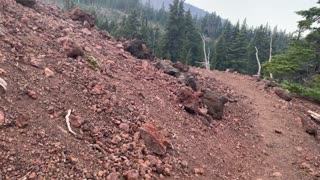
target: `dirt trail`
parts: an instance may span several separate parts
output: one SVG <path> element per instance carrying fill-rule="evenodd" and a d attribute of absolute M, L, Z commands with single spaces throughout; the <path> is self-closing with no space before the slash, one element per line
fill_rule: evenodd
<path fill-rule="evenodd" d="M 251 113 L 257 116 L 251 119 L 257 132 L 261 137 L 261 141 L 259 144 L 263 150 L 263 153 L 267 155 L 261 157 L 261 163 L 252 168 L 259 172 L 257 178 L 268 179 L 272 179 L 276 178 L 283 179 L 311 179 L 310 174 L 314 175 L 319 167 L 313 167 L 306 161 L 315 158 L 314 164 L 318 165 L 319 161 L 317 156 L 319 148 L 317 142 L 304 132 L 300 124 L 294 119 L 298 118 L 294 114 L 294 109 L 292 108 L 292 104 L 282 102 L 274 94 L 268 93 L 258 86 L 256 81 L 249 77 L 241 75 L 214 71 L 214 72 L 208 74 L 226 85 L 233 88 L 238 93 L 247 96 L 247 103 L 251 103 L 254 108 L 254 112 Z M 276 131 L 280 131 L 277 134 Z"/>

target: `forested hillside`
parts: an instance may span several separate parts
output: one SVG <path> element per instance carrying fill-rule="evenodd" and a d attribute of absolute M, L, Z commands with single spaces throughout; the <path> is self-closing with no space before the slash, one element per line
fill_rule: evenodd
<path fill-rule="evenodd" d="M 170 4 L 172 4 L 173 0 L 142 0 L 141 2 L 144 4 L 149 3 L 150 1 L 150 3 L 154 9 L 158 10 L 162 8 L 163 7 L 167 10 L 169 10 Z M 209 13 L 208 12 L 204 10 L 187 3 L 185 3 L 184 6 L 186 10 L 188 10 L 190 9 L 192 15 L 200 17 L 202 17 Z"/>
<path fill-rule="evenodd" d="M 320 56 L 320 30 L 319 26 L 320 8 L 318 7 L 313 7 L 308 10 L 303 10 L 296 13 L 304 18 L 299 22 L 298 26 L 300 30 L 298 36 L 295 40 L 291 41 L 288 50 L 278 55 L 274 56 L 271 62 L 266 63 L 264 66 L 265 72 L 265 76 L 269 76 L 269 74 L 272 74 L 274 79 L 282 83 L 283 87 L 287 88 L 292 92 L 302 95 L 302 96 L 316 100 L 320 103 Z M 305 38 L 300 36 L 305 30 L 310 32 Z M 320 2 L 318 0 L 318 5 L 319 7 Z"/>
<path fill-rule="evenodd" d="M 225 70 L 229 69 L 247 74 L 256 74 L 258 67 L 255 46 L 259 51 L 259 57 L 262 63 L 269 59 L 269 46 L 272 35 L 273 45 L 272 43 L 273 54 L 277 54 L 286 50 L 288 42 L 292 37 L 284 31 L 271 27 L 267 24 L 256 27 L 252 27 L 246 23 L 246 20 L 233 24 L 214 13 L 208 14 L 201 18 L 192 16 L 191 11 L 187 10 L 184 5 L 184 1 L 174 0 L 167 11 L 165 7 L 158 9 L 154 9 L 151 0 L 143 4 L 140 0 L 98 0 L 94 1 L 82 0 L 45 0 L 52 1 L 61 5 L 65 8 L 69 8 L 77 6 L 90 10 L 98 16 L 98 20 L 97 24 L 100 28 L 108 30 L 114 37 L 119 38 L 123 37 L 129 39 L 137 38 L 142 39 L 153 52 L 158 57 L 182 62 L 189 65 L 200 66 L 204 58 L 203 47 L 203 43 L 200 36 L 200 33 L 205 36 L 207 45 L 207 53 L 210 49 L 210 56 L 211 69 Z"/>

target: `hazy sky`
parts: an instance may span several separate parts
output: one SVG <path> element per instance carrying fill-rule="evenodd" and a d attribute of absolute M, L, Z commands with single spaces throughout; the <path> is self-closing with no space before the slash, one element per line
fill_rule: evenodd
<path fill-rule="evenodd" d="M 281 29 L 286 29 L 291 32 L 295 31 L 297 28 L 297 21 L 301 20 L 300 16 L 297 15 L 293 12 L 308 9 L 316 5 L 317 0 L 185 0 L 189 3 L 206 10 L 210 12 L 214 11 L 222 17 L 230 20 L 235 23 L 237 20 L 247 18 L 248 25 L 253 25 L 255 26 L 268 23 L 273 26 L 277 25 Z"/>

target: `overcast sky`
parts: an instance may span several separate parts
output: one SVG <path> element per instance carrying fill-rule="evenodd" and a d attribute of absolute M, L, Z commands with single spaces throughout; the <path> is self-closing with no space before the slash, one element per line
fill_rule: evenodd
<path fill-rule="evenodd" d="M 308 9 L 316 5 L 317 0 L 185 0 L 189 3 L 206 10 L 210 12 L 216 11 L 215 12 L 222 17 L 230 20 L 234 23 L 247 17 L 247 24 L 256 26 L 268 23 L 273 26 L 277 25 L 281 29 L 286 29 L 291 32 L 295 31 L 297 28 L 297 21 L 301 20 L 300 16 L 297 15 L 293 12 Z"/>

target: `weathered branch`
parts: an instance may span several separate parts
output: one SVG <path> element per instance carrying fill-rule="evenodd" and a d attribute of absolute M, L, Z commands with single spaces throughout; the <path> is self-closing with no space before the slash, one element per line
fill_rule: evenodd
<path fill-rule="evenodd" d="M 71 129 L 70 120 L 69 118 L 71 114 L 71 110 L 72 109 L 68 110 L 68 112 L 65 118 L 66 120 L 67 125 L 69 132 L 75 135 L 77 134 Z"/>
<path fill-rule="evenodd" d="M 258 65 L 258 69 L 257 76 L 260 77 L 261 75 L 261 65 L 259 57 L 259 52 L 257 47 L 255 47 L 256 51 L 256 57 Z"/>

